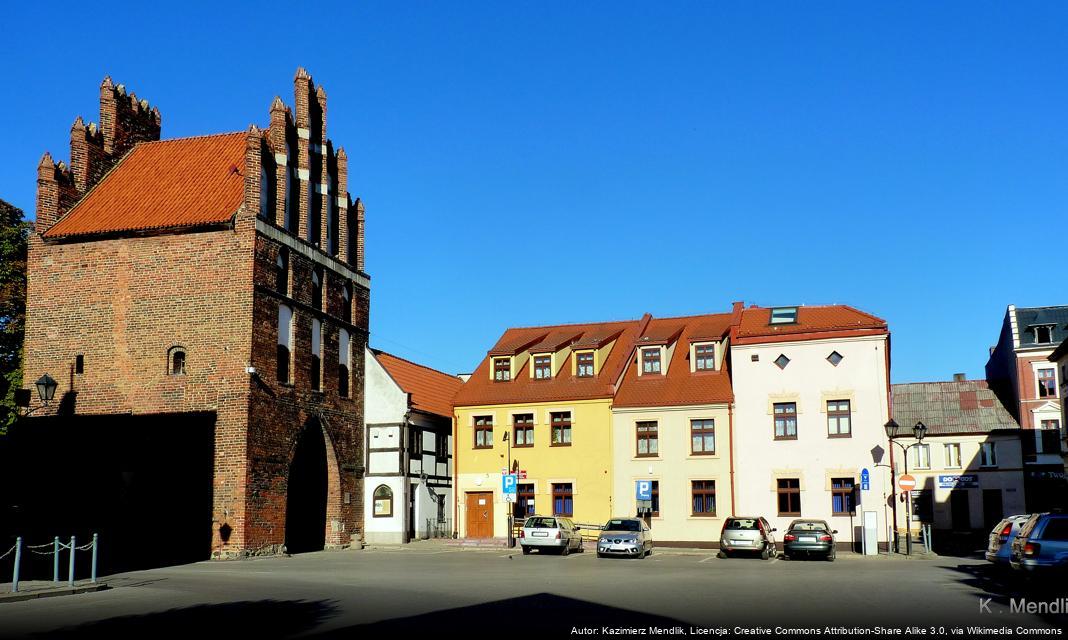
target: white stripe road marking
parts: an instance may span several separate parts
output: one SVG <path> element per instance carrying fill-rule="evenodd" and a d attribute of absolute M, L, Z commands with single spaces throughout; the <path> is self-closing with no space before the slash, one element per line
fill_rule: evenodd
<path fill-rule="evenodd" d="M 703 559 L 698 562 L 701 563 L 707 562 L 715 558 L 713 557 L 715 556 L 710 556 L 708 557 Z"/>

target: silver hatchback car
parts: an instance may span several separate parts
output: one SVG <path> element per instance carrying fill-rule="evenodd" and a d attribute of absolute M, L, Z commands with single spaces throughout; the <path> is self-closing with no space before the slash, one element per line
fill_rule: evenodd
<path fill-rule="evenodd" d="M 730 517 L 725 520 L 721 533 L 719 557 L 723 557 L 740 552 L 748 554 L 758 554 L 761 558 L 766 560 L 776 555 L 775 529 L 762 517 Z"/>
<path fill-rule="evenodd" d="M 613 555 L 642 558 L 652 553 L 653 543 L 651 532 L 647 524 L 639 518 L 615 518 L 608 521 L 603 527 L 597 543 L 597 552 L 599 558 Z"/>
<path fill-rule="evenodd" d="M 524 555 L 528 554 L 534 549 L 541 551 L 554 550 L 566 556 L 573 550 L 582 551 L 582 539 L 579 529 L 569 518 L 549 516 L 531 516 L 526 519 L 521 530 L 519 542 Z"/>

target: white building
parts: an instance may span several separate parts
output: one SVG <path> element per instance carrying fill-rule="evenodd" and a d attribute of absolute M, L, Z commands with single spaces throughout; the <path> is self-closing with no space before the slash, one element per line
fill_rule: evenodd
<path fill-rule="evenodd" d="M 375 349 L 369 349 L 366 354 L 365 403 L 366 445 L 366 469 L 364 485 L 365 541 L 369 544 L 396 544 L 429 537 L 450 537 L 455 529 L 451 521 L 453 456 L 452 431 L 452 398 L 463 383 L 459 378 L 408 361 Z"/>
<path fill-rule="evenodd" d="M 735 514 L 766 517 L 781 538 L 791 520 L 804 517 L 826 520 L 837 532 L 839 547 L 861 549 L 863 537 L 862 523 L 867 521 L 882 549 L 889 540 L 890 459 L 884 425 L 889 420 L 889 333 L 886 321 L 844 305 L 816 307 L 746 308 L 733 334 L 730 348 L 735 406 L 733 421 L 733 466 L 735 473 Z M 867 488 L 861 487 L 864 475 L 868 478 Z"/>
<path fill-rule="evenodd" d="M 912 436 L 898 439 L 908 450 L 908 473 L 916 479 L 916 489 L 911 492 L 911 529 L 915 535 L 921 523 L 930 523 L 935 530 L 986 533 L 1006 515 L 1026 513 L 1020 427 L 984 381 L 967 381 L 960 373 L 953 382 L 893 384 L 893 417 L 906 435 L 912 435 L 915 423 L 921 422 L 927 427 L 925 439 L 918 443 Z M 895 466 L 901 474 L 905 467 L 903 449 L 894 445 Z M 907 520 L 906 505 L 899 501 L 897 512 L 899 530 L 904 528 Z"/>

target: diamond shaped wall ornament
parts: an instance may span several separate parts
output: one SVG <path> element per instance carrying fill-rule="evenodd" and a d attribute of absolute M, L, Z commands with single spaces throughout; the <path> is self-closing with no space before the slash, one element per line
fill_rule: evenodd
<path fill-rule="evenodd" d="M 784 354 L 780 354 L 774 361 L 774 362 L 780 369 L 784 369 L 790 361 Z"/>
<path fill-rule="evenodd" d="M 844 358 L 843 356 L 836 351 L 834 351 L 826 358 L 833 366 L 837 366 Z"/>

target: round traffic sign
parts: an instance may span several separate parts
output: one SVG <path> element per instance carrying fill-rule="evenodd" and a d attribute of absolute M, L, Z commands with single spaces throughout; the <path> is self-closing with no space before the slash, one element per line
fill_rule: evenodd
<path fill-rule="evenodd" d="M 906 492 L 915 489 L 917 483 L 915 477 L 909 474 L 902 474 L 898 480 L 898 485 L 899 489 Z"/>

